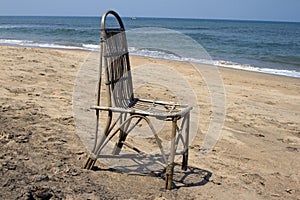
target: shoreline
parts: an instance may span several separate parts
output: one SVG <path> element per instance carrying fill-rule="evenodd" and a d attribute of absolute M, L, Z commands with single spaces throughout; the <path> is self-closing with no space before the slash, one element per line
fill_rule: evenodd
<path fill-rule="evenodd" d="M 289 76 L 287 75 L 275 74 L 263 72 L 255 71 L 244 69 L 235 68 L 219 66 L 217 65 L 202 63 L 194 63 L 194 64 L 198 64 L 207 66 L 211 66 L 217 68 L 222 71 L 222 70 L 227 71 L 234 71 L 243 73 L 258 74 L 258 75 L 260 74 L 263 76 L 272 76 L 281 78 L 285 79 L 293 79 L 298 80 L 300 77 Z M 193 65 L 193 63 L 194 62 L 191 62 L 175 60 L 160 58 L 156 58 L 144 56 L 136 55 L 131 55 L 129 56 L 135 58 L 135 57 L 139 58 L 139 57 L 143 59 L 150 59 L 164 61 L 176 62 L 183 63 L 189 63 Z"/>
<path fill-rule="evenodd" d="M 161 57 L 152 56 L 146 55 L 140 55 L 132 53 L 130 53 L 130 56 L 139 56 L 147 58 L 159 59 L 175 61 L 182 62 L 186 62 L 200 64 L 210 65 L 221 68 L 225 68 L 253 72 L 267 74 L 296 78 L 300 78 L 300 72 L 294 71 L 295 70 L 274 69 L 263 67 L 252 66 L 247 64 L 233 63 L 235 62 L 228 61 L 218 60 L 220 61 L 214 60 L 207 61 L 208 63 L 199 62 L 195 61 L 188 61 L 191 59 L 183 60 L 179 60 Z M 38 43 L 35 47 L 34 45 L 30 46 L 14 44 L 0 44 L 0 46 L 5 46 L 9 47 L 10 46 L 24 48 L 35 48 L 48 49 L 78 51 L 83 51 L 92 52 L 99 51 L 94 48 L 88 47 L 84 47 L 69 46 L 69 47 L 62 45 L 54 45 L 54 47 L 48 47 L 38 46 Z M 95 46 L 97 45 L 92 45 Z"/>
<path fill-rule="evenodd" d="M 218 68 L 226 93 L 226 116 L 221 136 L 211 152 L 202 159 L 199 155 L 211 117 L 211 100 L 204 78 L 198 75 L 189 63 L 145 57 L 131 56 L 130 58 L 133 69 L 146 64 L 170 67 L 181 74 L 190 84 L 197 96 L 197 104 L 200 108 L 200 116 L 199 131 L 189 147 L 189 171 L 176 174 L 175 179 L 176 189 L 171 191 L 163 191 L 165 182 L 162 177 L 140 174 L 135 175 L 110 169 L 99 161 L 96 165 L 97 169 L 89 171 L 82 168 L 88 156 L 88 152 L 77 134 L 73 106 L 73 94 L 79 69 L 89 56 L 89 52 L 85 51 L 23 47 L 0 46 L 0 174 L 0 181 L 4 184 L 0 188 L 0 198 L 22 199 L 28 197 L 52 196 L 63 199 L 96 199 L 100 198 L 141 199 L 205 199 L 298 199 L 300 195 L 300 156 L 300 82 L 298 78 L 259 73 L 227 68 Z M 154 84 L 144 89 L 140 88 L 139 92 L 145 97 L 173 98 L 174 94 L 167 90 L 168 86 L 157 88 Z M 173 78 L 169 85 L 176 85 Z M 205 71 L 208 65 L 200 65 Z M 163 74 L 164 78 L 168 78 L 170 74 Z M 89 102 L 84 103 L 89 107 Z"/>

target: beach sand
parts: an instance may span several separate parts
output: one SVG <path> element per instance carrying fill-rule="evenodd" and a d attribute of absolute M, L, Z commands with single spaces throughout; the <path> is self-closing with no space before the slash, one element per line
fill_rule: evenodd
<path fill-rule="evenodd" d="M 198 156 L 205 135 L 200 133 L 195 138 L 190 145 L 189 171 L 175 174 L 175 181 L 177 188 L 170 191 L 164 191 L 165 182 L 162 178 L 138 173 L 132 174 L 106 169 L 84 170 L 82 167 L 86 160 L 88 152 L 76 133 L 73 116 L 72 103 L 73 87 L 78 71 L 90 52 L 79 51 L 0 46 L 0 53 L 0 172 L 0 199 L 47 199 L 51 198 L 76 199 L 262 199 L 300 199 L 300 79 L 224 68 L 219 69 L 226 92 L 226 117 L 221 137 L 211 152 L 204 159 Z M 191 84 L 198 98 L 201 114 L 199 127 L 204 133 L 208 126 L 211 108 L 205 82 L 197 77 L 193 71 L 184 67 L 185 63 L 179 62 L 139 57 L 131 57 L 132 65 L 141 65 L 145 62 L 171 66 L 184 75 Z M 170 97 L 162 91 L 155 94 L 161 97 Z M 143 90 L 142 94 L 148 96 L 153 94 Z M 100 162 L 95 165 L 101 167 Z"/>

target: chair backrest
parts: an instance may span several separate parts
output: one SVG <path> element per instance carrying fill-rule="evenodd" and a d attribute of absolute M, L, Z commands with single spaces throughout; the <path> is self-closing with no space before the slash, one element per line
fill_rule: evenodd
<path fill-rule="evenodd" d="M 114 106 L 124 108 L 130 107 L 130 103 L 134 99 L 133 92 L 132 79 L 131 75 L 128 49 L 127 42 L 124 25 L 120 17 L 116 12 L 112 11 L 108 11 L 103 14 L 101 24 L 101 66 L 103 65 L 105 70 L 106 78 L 106 83 L 108 91 L 108 100 L 109 106 Z M 115 28 L 116 27 L 111 28 L 107 27 L 107 15 L 112 15 L 116 20 L 119 27 Z"/>

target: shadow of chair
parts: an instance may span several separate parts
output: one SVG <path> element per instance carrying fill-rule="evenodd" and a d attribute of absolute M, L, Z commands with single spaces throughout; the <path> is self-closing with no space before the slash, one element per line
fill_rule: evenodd
<path fill-rule="evenodd" d="M 181 166 L 175 163 L 174 170 L 172 188 L 176 188 L 178 189 L 184 187 L 197 187 L 206 185 L 210 180 L 212 174 L 210 171 L 191 166 L 187 166 L 187 170 L 183 170 L 179 168 Z M 163 179 L 165 179 L 165 170 L 152 172 L 142 173 L 138 170 L 131 170 L 127 168 L 124 167 L 120 168 L 100 168 L 96 166 L 95 166 L 91 169 L 94 171 L 108 171 L 114 173 L 119 173 L 123 174 L 124 172 L 128 175 L 141 176 L 148 176 L 157 177 Z"/>

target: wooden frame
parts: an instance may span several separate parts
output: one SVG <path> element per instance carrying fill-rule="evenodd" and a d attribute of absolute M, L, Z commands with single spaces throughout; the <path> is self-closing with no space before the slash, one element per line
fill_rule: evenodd
<path fill-rule="evenodd" d="M 179 153 L 183 156 L 182 161 L 182 169 L 186 171 L 188 162 L 189 129 L 191 105 L 169 102 L 147 100 L 134 97 L 127 42 L 124 25 L 119 15 L 115 12 L 110 10 L 103 14 L 101 22 L 101 42 L 99 76 L 97 96 L 96 100 L 97 104 L 91 107 L 96 113 L 96 134 L 94 146 L 92 154 L 86 162 L 85 169 L 91 169 L 94 165 L 98 157 L 101 158 L 101 152 L 108 142 L 119 133 L 119 139 L 112 153 L 113 155 L 118 156 L 124 144 L 138 153 L 143 152 L 125 141 L 128 135 L 141 121 L 145 121 L 149 126 L 160 149 L 166 170 L 165 178 L 166 180 L 166 189 L 171 189 L 173 180 L 174 162 L 178 141 L 181 140 L 184 146 L 183 151 Z M 168 160 L 163 148 L 159 137 L 152 124 L 150 119 L 171 121 L 172 125 L 170 154 Z M 100 99 L 102 76 L 102 70 L 104 66 L 105 72 L 107 91 L 107 106 L 101 105 Z M 107 112 L 107 121 L 102 138 L 98 137 L 99 121 L 100 111 Z M 114 28 L 106 28 L 107 15 L 112 15 L 117 21 L 120 27 Z M 119 117 L 113 122 L 113 113 L 118 113 Z M 181 118 L 181 125 L 178 126 L 178 122 Z M 185 136 L 182 135 L 184 131 Z"/>

